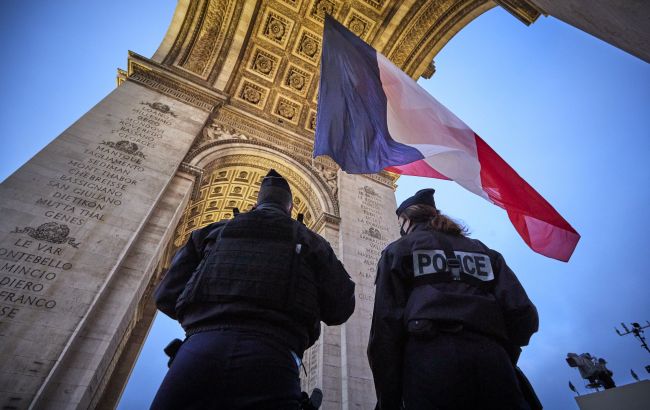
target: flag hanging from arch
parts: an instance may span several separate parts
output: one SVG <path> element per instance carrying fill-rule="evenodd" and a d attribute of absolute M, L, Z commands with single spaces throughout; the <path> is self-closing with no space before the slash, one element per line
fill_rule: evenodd
<path fill-rule="evenodd" d="M 314 156 L 329 155 L 345 171 L 351 173 L 375 173 L 385 169 L 394 173 L 451 180 L 505 210 L 518 233 L 535 252 L 563 261 L 568 261 L 581 237 L 564 218 L 481 138 L 463 122 L 385 57 L 328 15 L 324 27 Z"/>

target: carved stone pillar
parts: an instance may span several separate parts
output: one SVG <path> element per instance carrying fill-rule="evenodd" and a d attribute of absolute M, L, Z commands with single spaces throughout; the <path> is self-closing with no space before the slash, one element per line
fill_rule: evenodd
<path fill-rule="evenodd" d="M 149 287 L 156 264 L 189 195 L 192 181 L 175 175 L 183 158 L 201 129 L 217 98 L 209 93 L 195 92 L 143 65 L 141 71 L 123 83 L 0 185 L 0 309 L 0 405 L 9 408 L 85 408 L 95 405 L 132 330 L 140 301 Z"/>

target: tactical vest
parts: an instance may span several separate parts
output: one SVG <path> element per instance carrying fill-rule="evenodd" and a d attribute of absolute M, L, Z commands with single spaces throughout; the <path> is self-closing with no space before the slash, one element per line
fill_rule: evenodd
<path fill-rule="evenodd" d="M 202 261 L 187 295 L 186 303 L 205 302 L 224 303 L 242 301 L 250 302 L 259 307 L 283 312 L 293 320 L 309 329 L 310 339 L 319 335 L 311 335 L 320 319 L 317 290 L 314 272 L 303 257 L 304 247 L 298 240 L 299 223 L 286 216 L 278 215 L 269 215 L 256 210 L 240 215 L 227 223 L 218 236 L 212 248 Z"/>

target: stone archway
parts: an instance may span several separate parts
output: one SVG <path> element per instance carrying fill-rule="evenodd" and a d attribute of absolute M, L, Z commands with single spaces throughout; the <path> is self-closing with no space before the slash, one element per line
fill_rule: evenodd
<path fill-rule="evenodd" d="M 339 173 L 334 163 L 326 159 L 311 160 L 317 96 L 317 70 L 323 12 L 331 12 L 367 39 L 389 39 L 404 27 L 399 22 L 423 12 L 427 2 L 402 2 L 403 9 L 382 1 L 288 0 L 268 1 L 180 0 L 170 31 L 152 60 L 130 52 L 128 70 L 120 74 L 119 87 L 1 185 L 0 204 L 3 210 L 0 250 L 5 272 L 20 281 L 22 274 L 36 274 L 42 261 L 52 265 L 40 296 L 18 291 L 5 295 L 2 362 L 0 404 L 19 408 L 55 406 L 81 408 L 109 406 L 124 384 L 153 316 L 149 297 L 163 270 L 171 249 L 167 247 L 188 203 L 195 201 L 193 185 L 199 176 L 211 174 L 210 161 L 245 155 L 265 158 L 301 176 L 293 179 L 312 212 L 314 228 L 332 243 L 357 285 L 358 308 L 348 325 L 323 329 L 322 336 L 306 361 L 308 387 L 320 386 L 325 392 L 325 408 L 371 407 L 374 400 L 371 376 L 364 356 L 372 301 L 373 266 L 383 245 L 397 234 L 391 221 L 394 204 L 394 175 L 351 176 Z M 409 33 L 397 34 L 392 48 L 404 49 Z M 236 179 L 239 175 L 234 164 L 225 170 Z M 436 2 L 447 9 L 451 2 Z M 202 214 L 210 203 L 202 202 Z M 200 159 L 215 155 L 204 163 Z"/>
<path fill-rule="evenodd" d="M 150 59 L 130 52 L 128 70 L 120 74 L 119 87 L 1 185 L 0 270 L 18 281 L 25 275 L 37 275 L 48 264 L 37 295 L 19 289 L 3 296 L 2 360 L 0 404 L 21 408 L 54 405 L 77 408 L 111 405 L 104 393 L 121 390 L 141 344 L 152 314 L 149 296 L 169 258 L 174 238 L 179 245 L 190 230 L 216 219 L 228 217 L 229 200 L 246 208 L 250 203 L 261 167 L 278 167 L 295 186 L 311 226 L 329 240 L 357 284 L 357 310 L 347 325 L 323 329 L 322 337 L 308 355 L 305 387 L 322 387 L 326 394 L 324 408 L 370 408 L 375 404 L 372 380 L 364 354 L 373 300 L 374 267 L 382 247 L 398 234 L 393 221 L 395 175 L 386 174 L 354 176 L 339 172 L 332 160 L 311 158 L 318 94 L 318 65 L 324 12 L 331 14 L 415 78 L 434 74 L 433 57 L 455 33 L 485 11 L 499 4 L 527 24 L 539 17 L 538 0 L 180 0 L 170 28 L 157 53 Z M 222 199 L 214 188 L 226 190 Z"/>

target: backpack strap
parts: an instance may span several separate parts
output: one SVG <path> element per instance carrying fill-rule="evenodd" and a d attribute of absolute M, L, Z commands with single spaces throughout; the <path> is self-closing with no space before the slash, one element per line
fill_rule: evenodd
<path fill-rule="evenodd" d="M 302 253 L 302 249 L 303 245 L 298 241 L 298 230 L 301 224 L 302 223 L 296 220 L 293 224 L 292 236 L 293 250 L 290 263 L 290 278 L 288 294 L 285 303 L 285 309 L 291 309 L 295 302 L 298 278 L 299 274 L 296 270 L 296 266 L 299 266 Z"/>

